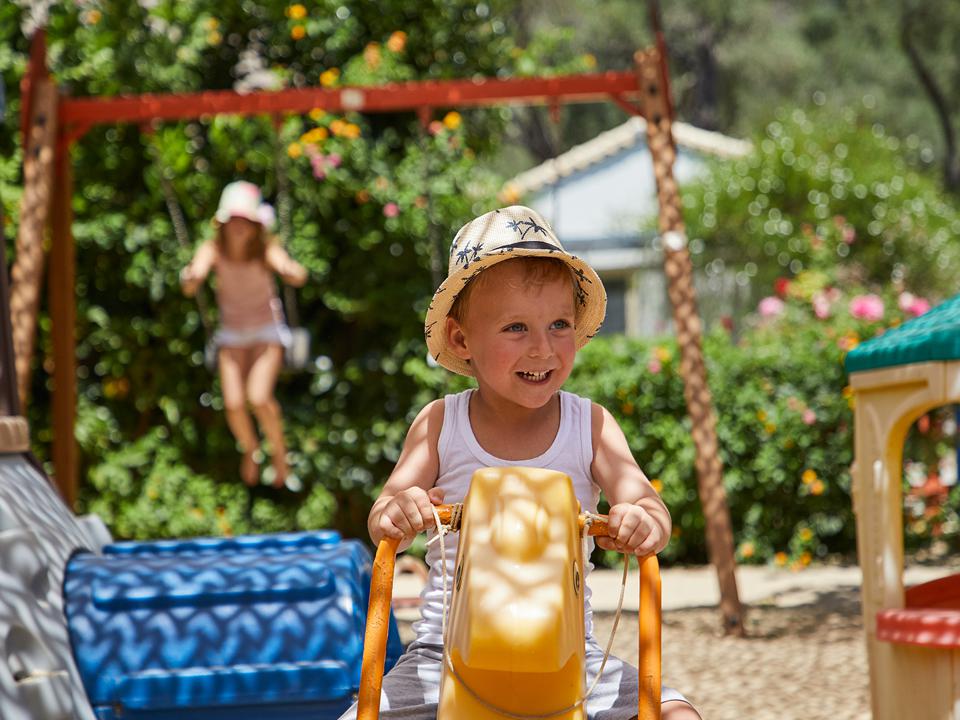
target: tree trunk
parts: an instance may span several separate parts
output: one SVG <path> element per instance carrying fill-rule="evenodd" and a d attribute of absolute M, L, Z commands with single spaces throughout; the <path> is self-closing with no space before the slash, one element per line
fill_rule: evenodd
<path fill-rule="evenodd" d="M 706 524 L 706 538 L 710 560 L 717 570 L 721 599 L 720 604 L 723 628 L 727 634 L 742 636 L 744 632 L 743 617 L 736 581 L 732 526 L 723 486 L 715 419 L 702 352 L 700 319 L 697 310 L 692 265 L 687 247 L 678 189 L 672 170 L 676 152 L 673 142 L 665 63 L 659 50 L 651 49 L 635 55 L 641 90 L 641 105 L 647 124 L 648 146 L 653 160 L 659 201 L 659 226 L 663 247 L 669 295 L 673 308 L 674 322 L 681 356 L 680 371 L 684 381 L 684 394 L 692 425 L 699 493 Z"/>
<path fill-rule="evenodd" d="M 960 155 L 958 151 L 956 136 L 951 120 L 949 104 L 943 91 L 921 56 L 912 36 L 912 30 L 916 19 L 916 11 L 904 8 L 901 18 L 901 44 L 920 83 L 932 103 L 944 137 L 945 153 L 943 170 L 945 188 L 952 193 L 960 193 Z"/>

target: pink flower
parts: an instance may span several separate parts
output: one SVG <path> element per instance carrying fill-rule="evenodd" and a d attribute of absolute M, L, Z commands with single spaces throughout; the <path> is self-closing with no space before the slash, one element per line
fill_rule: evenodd
<path fill-rule="evenodd" d="M 808 408 L 803 411 L 802 417 L 802 421 L 807 425 L 813 425 L 816 421 L 816 414 L 812 409 Z"/>
<path fill-rule="evenodd" d="M 931 307 L 929 301 L 923 298 L 917 298 L 908 311 L 915 316 L 919 316 L 925 314 Z"/>
<path fill-rule="evenodd" d="M 884 313 L 884 304 L 882 299 L 874 294 L 870 294 L 855 297 L 850 301 L 849 310 L 853 317 L 871 322 L 882 320 Z"/>
<path fill-rule="evenodd" d="M 829 318 L 831 305 L 824 295 L 823 293 L 818 293 L 813 296 L 812 303 L 814 311 L 817 318 L 822 319 Z"/>
<path fill-rule="evenodd" d="M 812 299 L 812 303 L 815 315 L 820 319 L 825 319 L 829 317 L 834 302 L 839 299 L 840 293 L 838 289 L 834 288 L 830 288 L 815 293 Z"/>
<path fill-rule="evenodd" d="M 785 305 L 782 300 L 774 296 L 769 296 L 762 299 L 758 306 L 758 310 L 761 316 L 766 318 L 779 316 L 783 313 Z"/>
<path fill-rule="evenodd" d="M 915 296 L 911 293 L 905 292 L 900 294 L 898 301 L 899 308 L 905 313 L 915 316 L 919 316 L 927 312 L 931 307 L 929 301 L 924 298 Z"/>
<path fill-rule="evenodd" d="M 398 205 L 393 202 L 388 202 L 383 208 L 383 213 L 386 217 L 391 218 L 398 216 L 400 211 Z"/>
<path fill-rule="evenodd" d="M 336 153 L 332 153 L 327 156 L 327 161 L 331 168 L 336 168 L 341 165 L 342 159 L 340 155 Z"/>
<path fill-rule="evenodd" d="M 651 374 L 657 374 L 661 371 L 662 367 L 660 360 L 657 358 L 652 358 L 647 365 L 647 369 Z"/>
<path fill-rule="evenodd" d="M 846 225 L 842 231 L 842 237 L 844 242 L 848 245 L 853 244 L 856 238 L 856 232 L 854 227 L 850 225 Z"/>

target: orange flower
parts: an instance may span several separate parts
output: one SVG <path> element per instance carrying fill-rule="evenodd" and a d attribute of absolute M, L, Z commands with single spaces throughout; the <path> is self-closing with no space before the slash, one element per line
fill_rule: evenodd
<path fill-rule="evenodd" d="M 326 139 L 329 135 L 329 131 L 324 127 L 316 127 L 303 134 L 300 139 L 300 142 L 306 144 L 317 144 Z"/>
<path fill-rule="evenodd" d="M 775 564 L 782 567 L 786 565 L 788 558 L 786 553 L 781 551 L 781 552 L 776 553 L 774 558 Z"/>
<path fill-rule="evenodd" d="M 364 204 L 370 200 L 370 196 L 369 192 L 365 189 L 360 189 L 355 195 L 355 200 L 360 204 Z"/>
<path fill-rule="evenodd" d="M 219 21 L 215 18 L 210 18 L 206 19 L 205 26 L 208 31 L 213 31 L 218 30 L 219 26 Z"/>
<path fill-rule="evenodd" d="M 399 53 L 404 50 L 407 37 L 406 33 L 402 31 L 395 31 L 390 36 L 386 43 L 387 48 L 392 52 Z"/>
<path fill-rule="evenodd" d="M 629 402 L 624 402 L 621 408 L 622 412 L 626 415 L 632 415 L 634 411 L 634 407 L 633 403 Z"/>
<path fill-rule="evenodd" d="M 207 34 L 207 43 L 213 46 L 218 46 L 222 40 L 222 35 L 218 32 L 214 31 Z"/>
<path fill-rule="evenodd" d="M 361 130 L 359 126 L 355 124 L 351 123 L 347 123 L 343 128 L 342 132 L 343 136 L 349 139 L 355 139 L 359 138 L 361 134 Z"/>
<path fill-rule="evenodd" d="M 811 540 L 813 536 L 813 532 L 809 528 L 803 527 L 799 532 L 800 539 L 805 542 L 807 542 Z"/>
<path fill-rule="evenodd" d="M 811 469 L 806 469 L 802 475 L 802 480 L 805 485 L 810 485 L 818 479 L 817 473 Z"/>
<path fill-rule="evenodd" d="M 364 59 L 367 65 L 372 69 L 376 69 L 380 66 L 381 56 L 379 43 L 374 42 L 370 42 L 365 48 L 363 52 Z"/>
<path fill-rule="evenodd" d="M 326 115 L 326 111 L 321 108 L 314 108 L 309 111 L 308 115 L 310 119 L 316 122 L 322 119 Z"/>
<path fill-rule="evenodd" d="M 661 480 L 656 478 L 650 480 L 651 485 L 658 494 L 662 492 L 663 488 L 663 484 Z"/>
<path fill-rule="evenodd" d="M 330 68 L 321 73 L 320 78 L 321 85 L 324 87 L 332 87 L 337 84 L 340 74 L 340 70 L 337 68 Z"/>
<path fill-rule="evenodd" d="M 446 114 L 442 122 L 447 129 L 456 130 L 461 124 L 462 120 L 460 114 L 454 111 L 451 111 Z"/>
<path fill-rule="evenodd" d="M 297 142 L 289 144 L 287 148 L 287 153 L 290 158 L 295 159 L 299 158 L 303 154 L 302 146 Z"/>
<path fill-rule="evenodd" d="M 303 25 L 296 25 L 291 29 L 290 34 L 291 38 L 295 40 L 299 40 L 306 36 L 306 31 Z"/>
<path fill-rule="evenodd" d="M 755 553 L 755 548 L 752 542 L 746 542 L 741 545 L 740 550 L 740 556 L 746 559 L 753 557 Z"/>
<path fill-rule="evenodd" d="M 808 552 L 803 552 L 799 559 L 799 563 L 804 567 L 808 566 L 812 560 L 812 555 Z"/>
<path fill-rule="evenodd" d="M 821 480 L 814 481 L 810 487 L 810 491 L 812 495 L 818 496 L 822 494 L 825 490 L 825 486 Z"/>
<path fill-rule="evenodd" d="M 295 4 L 286 8 L 285 14 L 292 19 L 297 20 L 303 19 L 307 15 L 307 11 L 304 5 L 300 4 Z"/>

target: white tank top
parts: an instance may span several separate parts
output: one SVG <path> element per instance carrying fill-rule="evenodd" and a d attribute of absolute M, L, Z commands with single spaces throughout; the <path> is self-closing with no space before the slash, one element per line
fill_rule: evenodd
<path fill-rule="evenodd" d="M 541 456 L 525 460 L 502 460 L 488 453 L 479 444 L 470 425 L 468 409 L 473 389 L 444 397 L 444 417 L 438 443 L 439 473 L 436 485 L 445 491 L 443 503 L 458 503 L 464 500 L 473 472 L 484 467 L 521 466 L 544 468 L 566 473 L 572 480 L 575 494 L 584 511 L 596 512 L 600 489 L 593 481 L 590 469 L 593 458 L 591 420 L 592 401 L 567 392 L 560 391 L 560 425 L 553 443 Z M 429 569 L 428 579 L 421 595 L 421 619 L 413 625 L 418 642 L 441 645 L 443 588 L 440 545 L 438 540 L 429 546 L 426 558 Z M 447 590 L 452 592 L 459 533 L 451 533 L 445 536 Z M 584 585 L 586 633 L 592 635 L 592 612 L 589 601 L 591 591 Z M 585 576 L 593 568 L 588 556 L 585 560 Z M 593 550 L 592 538 L 588 544 L 588 553 Z M 432 540 L 435 531 L 428 534 Z"/>

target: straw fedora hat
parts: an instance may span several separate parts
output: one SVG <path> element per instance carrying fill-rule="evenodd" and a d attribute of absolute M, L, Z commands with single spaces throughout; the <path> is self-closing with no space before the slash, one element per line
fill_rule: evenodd
<path fill-rule="evenodd" d="M 546 257 L 561 260 L 569 266 L 576 294 L 575 336 L 578 350 L 584 346 L 598 331 L 604 319 L 606 307 L 606 294 L 601 281 L 594 270 L 584 261 L 566 252 L 550 226 L 536 211 L 524 206 L 515 205 L 486 213 L 469 222 L 458 231 L 451 246 L 447 278 L 436 291 L 426 314 L 424 330 L 429 352 L 439 365 L 459 374 L 473 376 L 469 363 L 455 356 L 448 348 L 445 327 L 446 318 L 460 292 L 482 271 L 499 262 L 519 257 Z"/>

